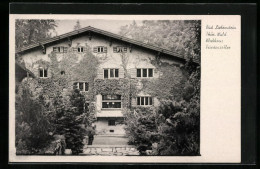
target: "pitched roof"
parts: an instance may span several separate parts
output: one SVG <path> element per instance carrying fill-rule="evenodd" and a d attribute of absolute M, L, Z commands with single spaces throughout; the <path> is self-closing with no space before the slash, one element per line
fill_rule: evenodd
<path fill-rule="evenodd" d="M 15 66 L 20 67 L 20 68 L 28 73 L 33 77 L 35 77 L 35 75 L 28 69 L 17 61 L 15 59 Z"/>
<path fill-rule="evenodd" d="M 176 52 L 172 51 L 149 44 L 148 44 L 122 36 L 106 31 L 89 26 L 84 28 L 67 33 L 44 40 L 38 43 L 32 44 L 22 48 L 20 50 L 16 51 L 16 54 L 38 47 L 42 45 L 44 45 L 63 39 L 86 32 L 92 32 L 103 35 L 119 40 L 129 43 L 134 45 L 139 46 L 150 49 L 156 51 L 161 52 L 159 53 L 170 55 L 177 58 L 177 59 L 184 60 L 184 56 Z"/>

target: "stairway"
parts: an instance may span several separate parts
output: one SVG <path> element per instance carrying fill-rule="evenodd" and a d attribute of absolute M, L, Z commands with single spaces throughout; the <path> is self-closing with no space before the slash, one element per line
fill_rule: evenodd
<path fill-rule="evenodd" d="M 139 153 L 135 147 L 135 146 L 127 144 L 128 140 L 124 135 L 96 135 L 94 138 L 93 145 L 85 145 L 83 151 L 84 152 L 79 155 L 92 155 L 111 156 L 135 156 L 139 155 Z"/>
<path fill-rule="evenodd" d="M 139 154 L 140 153 L 136 150 L 135 146 L 129 145 L 86 145 L 83 150 L 83 153 L 79 154 L 82 155 L 93 155 L 110 156 L 138 156 Z"/>

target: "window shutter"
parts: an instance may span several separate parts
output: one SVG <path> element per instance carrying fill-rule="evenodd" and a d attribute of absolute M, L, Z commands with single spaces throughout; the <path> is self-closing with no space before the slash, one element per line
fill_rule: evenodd
<path fill-rule="evenodd" d="M 104 47 L 104 51 L 102 52 L 107 53 L 107 47 Z"/>
<path fill-rule="evenodd" d="M 77 47 L 73 47 L 73 51 L 76 52 L 78 51 L 78 48 Z"/>
<path fill-rule="evenodd" d="M 101 111 L 102 105 L 102 96 L 103 95 L 100 94 L 96 95 L 96 107 L 97 111 Z"/>
<path fill-rule="evenodd" d="M 132 100 L 132 107 L 133 107 L 137 106 L 136 97 L 133 97 Z"/>
<path fill-rule="evenodd" d="M 99 79 L 103 79 L 104 78 L 103 75 L 103 71 L 105 70 L 101 69 L 98 69 L 97 74 L 97 78 Z"/>
<path fill-rule="evenodd" d="M 97 53 L 98 51 L 98 47 L 94 47 L 93 50 L 94 53 Z"/>
<path fill-rule="evenodd" d="M 131 68 L 130 71 L 131 78 L 136 78 L 136 68 Z"/>
<path fill-rule="evenodd" d="M 117 53 L 117 47 L 113 47 L 113 52 L 116 53 Z"/>
<path fill-rule="evenodd" d="M 77 82 L 74 82 L 73 85 L 73 89 L 77 89 Z"/>
<path fill-rule="evenodd" d="M 67 53 L 68 49 L 68 47 L 64 47 L 64 53 Z"/>
<path fill-rule="evenodd" d="M 153 75 L 153 77 L 159 78 L 160 74 L 159 70 L 156 68 L 154 68 Z"/>
<path fill-rule="evenodd" d="M 38 68 L 38 77 L 40 77 L 40 70 L 42 69 Z"/>
<path fill-rule="evenodd" d="M 85 47 L 83 47 L 83 52 L 87 52 L 87 48 Z"/>
<path fill-rule="evenodd" d="M 160 106 L 160 101 L 155 97 L 154 96 L 152 102 L 153 100 L 153 106 L 157 107 Z"/>
<path fill-rule="evenodd" d="M 119 78 L 124 78 L 124 69 L 123 68 L 119 68 Z"/>

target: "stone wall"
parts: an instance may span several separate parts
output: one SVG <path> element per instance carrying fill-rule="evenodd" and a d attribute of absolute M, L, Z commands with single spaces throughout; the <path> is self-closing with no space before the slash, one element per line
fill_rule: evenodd
<path fill-rule="evenodd" d="M 128 145 L 111 145 L 113 146 L 105 145 L 88 145 L 84 148 L 83 153 L 79 154 L 82 155 L 93 155 L 110 156 L 138 156 L 139 154 L 139 153 L 135 147 L 136 146 Z"/>

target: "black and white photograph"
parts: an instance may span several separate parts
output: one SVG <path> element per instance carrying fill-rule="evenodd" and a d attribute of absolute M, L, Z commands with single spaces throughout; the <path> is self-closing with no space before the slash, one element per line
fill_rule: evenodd
<path fill-rule="evenodd" d="M 241 81 L 240 77 L 241 69 L 241 47 L 240 16 L 170 15 L 74 15 L 64 14 L 60 15 L 50 14 L 39 15 L 31 14 L 10 14 L 9 96 L 9 162 L 64 163 L 201 163 L 241 162 Z"/>
<path fill-rule="evenodd" d="M 16 155 L 52 155 L 61 156 L 70 155 L 93 156 L 200 156 L 200 68 L 201 46 L 201 20 L 126 20 L 78 19 L 71 20 L 67 19 L 62 20 L 56 19 L 15 19 L 15 145 Z"/>

